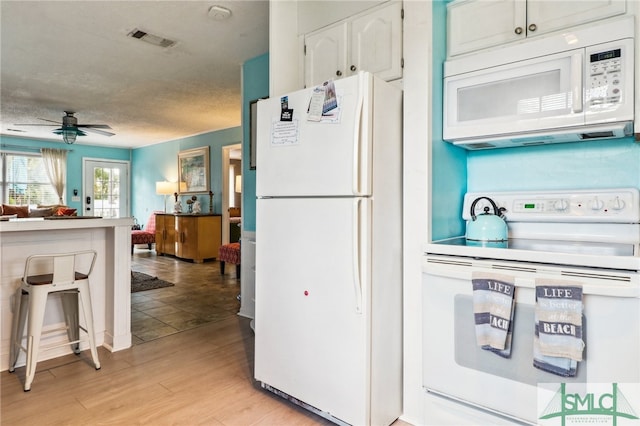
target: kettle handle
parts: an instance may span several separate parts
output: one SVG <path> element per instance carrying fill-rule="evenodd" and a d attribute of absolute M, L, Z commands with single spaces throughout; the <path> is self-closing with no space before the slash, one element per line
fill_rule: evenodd
<path fill-rule="evenodd" d="M 477 202 L 482 199 L 485 199 L 489 201 L 494 211 L 494 214 L 499 217 L 502 217 L 502 210 L 498 208 L 496 204 L 491 198 L 482 196 L 484 197 L 479 197 L 474 200 L 470 208 L 470 212 L 472 220 L 472 221 L 476 221 L 475 209 Z"/>

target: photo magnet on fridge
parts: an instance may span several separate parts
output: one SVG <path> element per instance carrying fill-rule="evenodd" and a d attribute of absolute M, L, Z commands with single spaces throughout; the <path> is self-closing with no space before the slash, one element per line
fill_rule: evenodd
<path fill-rule="evenodd" d="M 336 108 L 337 108 L 337 99 L 335 87 L 333 80 L 327 81 L 323 84 L 325 90 L 325 97 L 322 112 L 324 114 Z"/>
<path fill-rule="evenodd" d="M 286 110 L 282 110 L 281 113 L 280 121 L 292 121 L 293 115 L 293 109 L 284 109 Z"/>
<path fill-rule="evenodd" d="M 289 109 L 288 106 L 288 96 L 285 96 L 281 98 L 281 114 L 280 121 L 292 121 L 293 117 L 293 109 Z"/>

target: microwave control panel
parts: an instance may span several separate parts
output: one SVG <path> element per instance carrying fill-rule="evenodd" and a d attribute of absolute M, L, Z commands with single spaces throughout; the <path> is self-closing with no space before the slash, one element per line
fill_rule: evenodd
<path fill-rule="evenodd" d="M 589 57 L 589 67 L 590 91 L 589 102 L 591 106 L 595 106 L 603 104 L 610 104 L 619 103 L 621 98 L 621 93 L 623 89 L 622 85 L 621 48 L 590 54 Z"/>
<path fill-rule="evenodd" d="M 585 106 L 587 110 L 592 112 L 607 111 L 622 113 L 619 108 L 625 109 L 629 101 L 629 93 L 633 94 L 633 39 L 624 39 L 618 41 L 587 47 L 585 58 L 586 65 L 585 86 Z"/>

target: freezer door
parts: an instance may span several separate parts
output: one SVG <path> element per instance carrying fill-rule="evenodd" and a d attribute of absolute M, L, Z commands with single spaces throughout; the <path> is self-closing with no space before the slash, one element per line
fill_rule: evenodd
<path fill-rule="evenodd" d="M 368 236 L 360 234 L 368 227 L 367 221 L 370 199 L 258 199 L 257 204 L 257 230 L 259 237 L 256 247 L 256 271 L 255 378 L 350 424 L 369 424 L 369 407 L 370 335 L 368 276 Z"/>
<path fill-rule="evenodd" d="M 365 72 L 355 76 L 335 81 L 335 89 L 338 107 L 333 118 L 325 118 L 318 122 L 308 120 L 308 111 L 313 88 L 287 94 L 288 108 L 293 110 L 292 121 L 282 121 L 282 96 L 258 102 L 257 133 L 257 172 L 256 191 L 258 197 L 271 196 L 347 196 L 371 194 L 370 174 L 371 124 L 369 102 L 374 78 Z"/>

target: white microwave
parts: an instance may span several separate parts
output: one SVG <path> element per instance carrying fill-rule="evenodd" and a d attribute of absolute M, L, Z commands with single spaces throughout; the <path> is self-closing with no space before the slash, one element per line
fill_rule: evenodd
<path fill-rule="evenodd" d="M 625 18 L 517 44 L 445 62 L 443 132 L 444 140 L 471 150 L 615 138 L 630 136 L 633 132 L 634 102 L 634 18 Z"/>

